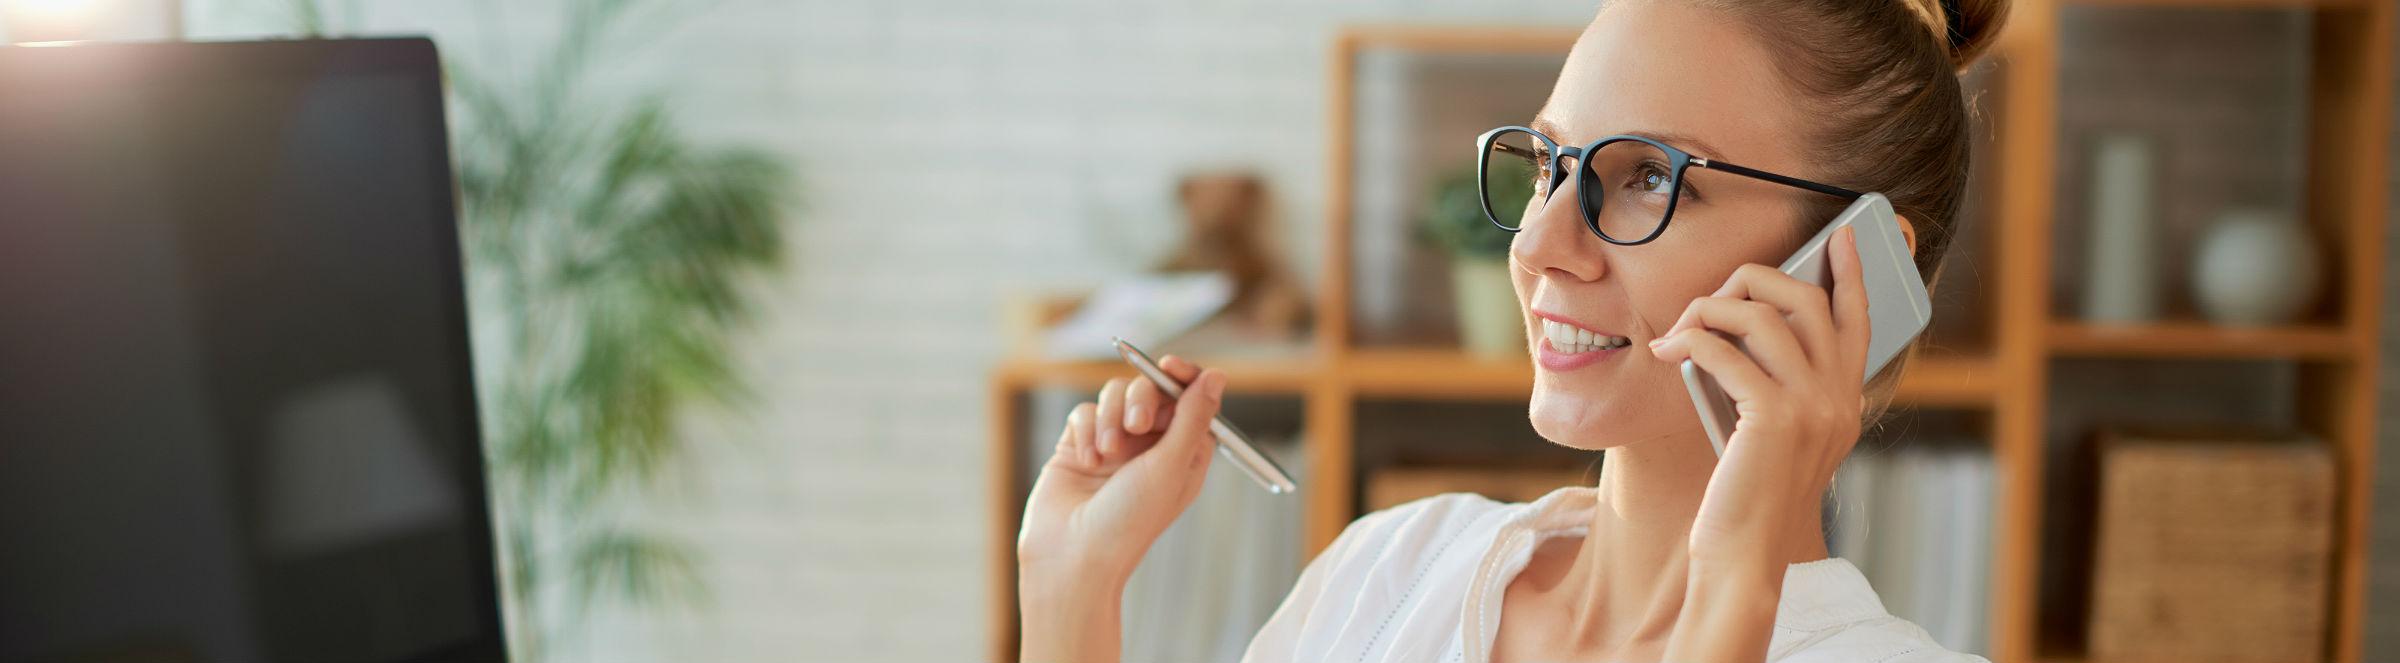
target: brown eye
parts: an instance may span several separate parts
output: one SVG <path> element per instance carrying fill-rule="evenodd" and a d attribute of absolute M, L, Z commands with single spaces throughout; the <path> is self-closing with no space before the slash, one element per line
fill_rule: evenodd
<path fill-rule="evenodd" d="M 1628 186 L 1634 187 L 1639 191 L 1647 193 L 1669 194 L 1673 184 L 1672 175 L 1663 165 L 1653 162 L 1644 162 L 1636 165 L 1628 180 Z"/>
<path fill-rule="evenodd" d="M 1533 188 L 1537 193 L 1546 192 L 1548 185 L 1553 179 L 1550 170 L 1550 159 L 1547 149 L 1537 149 L 1531 161 L 1531 169 L 1533 181 Z"/>

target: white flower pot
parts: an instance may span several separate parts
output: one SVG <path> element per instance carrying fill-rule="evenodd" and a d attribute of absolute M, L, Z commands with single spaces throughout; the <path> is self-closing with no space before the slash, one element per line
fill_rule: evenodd
<path fill-rule="evenodd" d="M 1468 353 L 1489 358 L 1524 358 L 1528 348 L 1523 314 L 1513 289 L 1506 259 L 1452 258 L 1451 266 L 1455 306 L 1462 346 Z"/>

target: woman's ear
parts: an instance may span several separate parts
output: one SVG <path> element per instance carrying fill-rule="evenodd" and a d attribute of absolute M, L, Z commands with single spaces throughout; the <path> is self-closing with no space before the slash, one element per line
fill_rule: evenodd
<path fill-rule="evenodd" d="M 1911 256 L 1914 257 L 1917 246 L 1917 238 L 1913 222 L 1907 217 L 1903 215 L 1897 215 L 1896 220 L 1906 242 Z"/>

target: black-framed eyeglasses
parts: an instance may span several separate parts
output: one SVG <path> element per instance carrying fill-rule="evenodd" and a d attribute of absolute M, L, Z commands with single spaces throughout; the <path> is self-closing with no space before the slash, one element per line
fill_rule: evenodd
<path fill-rule="evenodd" d="M 1546 135 L 1524 126 L 1504 126 L 1484 133 L 1477 139 L 1479 195 L 1488 220 L 1505 231 L 1518 232 L 1528 215 L 1540 209 L 1535 200 L 1545 205 L 1570 172 L 1578 177 L 1578 204 L 1587 228 L 1612 245 L 1646 244 L 1663 233 L 1685 193 L 1685 171 L 1694 167 L 1717 170 L 1852 200 L 1865 195 L 1848 189 L 1698 157 L 1658 141 L 1641 136 L 1618 135 L 1602 138 L 1581 148 L 1562 147 Z"/>

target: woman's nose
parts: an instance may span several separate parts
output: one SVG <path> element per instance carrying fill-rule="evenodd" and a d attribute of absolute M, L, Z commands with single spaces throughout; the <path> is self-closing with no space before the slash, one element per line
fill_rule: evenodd
<path fill-rule="evenodd" d="M 1524 270 L 1536 276 L 1587 282 L 1599 280 L 1605 272 L 1603 242 L 1584 223 L 1577 199 L 1579 192 L 1572 177 L 1545 200 L 1535 202 L 1536 207 L 1523 222 L 1510 247 L 1515 261 Z"/>

